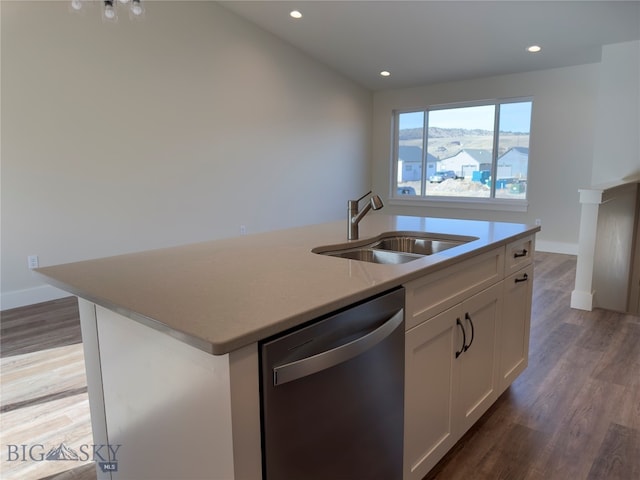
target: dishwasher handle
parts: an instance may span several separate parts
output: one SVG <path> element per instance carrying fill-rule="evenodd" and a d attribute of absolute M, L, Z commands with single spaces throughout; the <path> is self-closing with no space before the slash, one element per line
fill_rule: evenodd
<path fill-rule="evenodd" d="M 338 347 L 292 362 L 278 366 L 273 368 L 273 382 L 274 386 L 281 385 L 324 370 L 349 360 L 372 348 L 387 337 L 403 322 L 404 314 L 404 310 L 401 309 L 379 327 L 369 333 Z"/>

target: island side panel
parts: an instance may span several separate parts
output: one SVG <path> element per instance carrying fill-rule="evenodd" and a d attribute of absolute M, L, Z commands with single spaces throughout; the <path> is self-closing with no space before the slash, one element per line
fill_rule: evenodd
<path fill-rule="evenodd" d="M 162 478 L 234 480 L 229 355 L 216 356 L 211 355 L 107 309 L 97 306 L 96 310 L 107 430 L 110 445 L 121 445 L 117 453 L 118 473 L 112 473 L 112 479 L 156 480 Z"/>
<path fill-rule="evenodd" d="M 88 395 L 93 439 L 94 445 L 109 445 L 108 441 L 104 405 L 104 399 L 102 385 L 102 379 L 95 304 L 78 297 L 78 301 L 87 383 Z M 103 472 L 96 463 L 97 480 L 111 480 L 111 473 Z"/>
<path fill-rule="evenodd" d="M 260 408 L 260 379 L 258 349 L 258 343 L 253 343 L 229 353 L 231 386 L 233 438 L 234 450 L 234 470 L 237 479 L 246 480 L 262 480 L 262 458 Z"/>

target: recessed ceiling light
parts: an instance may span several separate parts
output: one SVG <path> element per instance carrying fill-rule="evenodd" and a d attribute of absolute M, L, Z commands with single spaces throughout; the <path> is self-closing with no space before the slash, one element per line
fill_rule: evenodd
<path fill-rule="evenodd" d="M 390 76 L 392 74 L 388 71 L 384 70 L 385 71 L 381 71 L 380 74 L 381 76 L 386 77 Z"/>
<path fill-rule="evenodd" d="M 538 45 L 532 45 L 528 47 L 527 46 L 527 51 L 531 53 L 537 53 L 541 51 L 543 49 Z"/>
<path fill-rule="evenodd" d="M 290 16 L 293 18 L 298 19 L 302 17 L 302 13 L 301 12 L 297 10 L 294 10 L 290 12 Z"/>

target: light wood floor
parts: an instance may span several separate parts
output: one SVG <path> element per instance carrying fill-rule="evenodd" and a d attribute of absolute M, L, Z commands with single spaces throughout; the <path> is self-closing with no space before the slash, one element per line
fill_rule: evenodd
<path fill-rule="evenodd" d="M 90 421 L 83 353 L 80 333 L 77 300 L 73 297 L 46 303 L 2 312 L 0 331 L 0 428 L 1 436 L 0 477 L 4 480 L 27 480 L 51 477 L 57 480 L 95 480 L 94 464 L 88 461 L 40 460 L 41 456 L 62 443 L 77 451 L 81 445 L 93 445 Z M 68 477 L 71 468 L 74 473 L 87 472 L 83 477 Z"/>
<path fill-rule="evenodd" d="M 576 262 L 574 256 L 536 253 L 530 358 L 529 366 L 510 388 L 429 474 L 425 480 L 633 480 L 640 479 L 640 317 L 602 311 L 585 312 L 569 309 L 569 297 L 574 284 Z M 78 438 L 90 432 L 83 363 L 78 342 L 77 309 L 72 298 L 2 313 L 2 349 L 9 355 L 2 357 L 2 417 L 19 414 L 26 427 L 22 437 L 2 426 L 1 479 L 96 480 L 92 463 L 63 473 L 25 470 L 18 476 L 6 470 L 6 443 L 32 443 L 53 433 L 69 429 L 68 438 Z M 20 371 L 30 370 L 48 380 L 38 383 L 34 393 L 29 381 L 20 380 Z M 59 343 L 55 339 L 57 330 L 63 332 Z M 28 325 L 22 334 L 18 325 Z M 41 408 L 40 413 L 32 413 L 31 408 Z M 9 385 L 5 391 L 5 375 Z M 44 464 L 57 462 L 30 462 Z"/>

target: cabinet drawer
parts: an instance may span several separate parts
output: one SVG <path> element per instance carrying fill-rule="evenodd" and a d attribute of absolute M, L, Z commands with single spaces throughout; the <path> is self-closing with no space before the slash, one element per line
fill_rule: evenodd
<path fill-rule="evenodd" d="M 504 297 L 502 322 L 500 332 L 501 336 L 499 345 L 500 351 L 500 361 L 499 374 L 500 388 L 499 393 L 503 392 L 518 376 L 526 367 L 528 363 L 532 293 L 533 285 L 533 272 L 534 266 L 531 264 L 505 278 L 503 295 Z"/>
<path fill-rule="evenodd" d="M 508 276 L 532 262 L 535 246 L 535 237 L 532 235 L 507 244 L 506 250 L 505 271 L 505 276 Z"/>
<path fill-rule="evenodd" d="M 461 262 L 458 264 L 405 284 L 406 303 L 405 316 L 405 326 L 407 330 L 440 313 L 466 298 L 484 289 L 501 280 L 504 274 L 504 246 Z"/>

